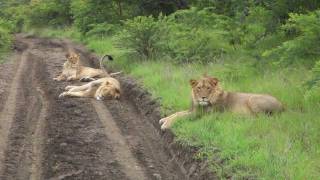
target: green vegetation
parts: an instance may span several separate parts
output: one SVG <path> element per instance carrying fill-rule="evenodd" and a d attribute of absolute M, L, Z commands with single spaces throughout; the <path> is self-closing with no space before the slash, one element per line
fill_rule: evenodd
<path fill-rule="evenodd" d="M 5 20 L 0 17 L 0 63 L 4 61 L 2 59 L 1 57 L 8 52 L 8 51 L 11 46 L 12 41 L 12 37 L 11 33 L 13 30 L 13 26 L 11 22 Z"/>
<path fill-rule="evenodd" d="M 190 104 L 190 92 L 189 79 L 199 77 L 205 73 L 219 78 L 225 90 L 258 93 L 269 93 L 281 100 L 286 106 L 287 111 L 279 115 L 270 117 L 262 115 L 255 117 L 243 116 L 227 113 L 216 113 L 199 117 L 194 116 L 182 119 L 174 124 L 173 131 L 181 143 L 199 147 L 201 151 L 196 158 L 207 158 L 213 171 L 222 178 L 249 179 L 317 179 L 320 175 L 319 171 L 320 153 L 320 120 L 320 51 L 319 47 L 320 31 L 320 2 L 311 0 L 303 1 L 277 0 L 261 1 L 249 0 L 243 1 L 193 0 L 185 1 L 181 0 L 171 1 L 144 0 L 126 1 L 116 0 L 109 4 L 105 1 L 81 0 L 66 1 L 63 8 L 57 8 L 64 4 L 59 1 L 38 0 L 19 4 L 15 9 L 27 6 L 31 8 L 22 16 L 16 15 L 17 19 L 7 14 L 13 7 L 9 3 L 1 17 L 7 17 L 17 28 L 22 23 L 25 30 L 36 29 L 37 34 L 53 37 L 67 37 L 86 44 L 88 48 L 100 54 L 107 52 L 115 56 L 116 61 L 111 64 L 114 68 L 123 70 L 140 80 L 143 85 L 162 103 L 163 115 L 167 115 L 176 111 L 188 109 Z M 35 23 L 36 18 L 42 20 Z"/>

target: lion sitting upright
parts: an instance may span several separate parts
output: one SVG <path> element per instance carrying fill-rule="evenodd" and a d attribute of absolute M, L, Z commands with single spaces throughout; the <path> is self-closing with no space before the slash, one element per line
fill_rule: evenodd
<path fill-rule="evenodd" d="M 237 92 L 229 92 L 225 91 L 220 87 L 218 78 L 210 77 L 205 75 L 205 76 L 198 80 L 190 80 L 190 84 L 192 88 L 191 94 L 192 96 L 192 105 L 191 110 L 187 111 L 183 111 L 175 113 L 170 116 L 163 118 L 159 121 L 162 130 L 169 128 L 175 120 L 179 117 L 185 116 L 190 114 L 200 108 L 207 112 L 216 111 L 228 111 L 238 113 L 255 115 L 259 113 L 272 114 L 278 112 L 284 111 L 283 105 L 274 97 L 270 95 L 264 94 L 241 93 Z"/>
<path fill-rule="evenodd" d="M 120 72 L 108 74 L 106 70 L 104 69 L 103 65 L 103 61 L 105 57 L 108 57 L 108 60 L 112 61 L 113 60 L 112 56 L 108 55 L 104 55 L 100 60 L 100 69 L 97 69 L 80 65 L 80 56 L 77 54 L 73 52 L 69 52 L 66 56 L 67 60 L 63 65 L 63 69 L 61 74 L 55 78 L 53 78 L 54 80 L 59 81 L 65 81 L 63 80 L 70 81 L 74 80 L 87 81 L 92 81 L 97 79 L 95 78 L 100 78 L 113 76 L 118 74 L 122 72 Z"/>

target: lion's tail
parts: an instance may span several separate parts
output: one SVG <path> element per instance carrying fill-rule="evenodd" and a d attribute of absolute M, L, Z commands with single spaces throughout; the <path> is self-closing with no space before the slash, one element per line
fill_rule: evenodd
<path fill-rule="evenodd" d="M 110 61 L 113 61 L 113 57 L 111 55 L 105 54 L 106 55 L 102 56 L 99 62 L 100 62 L 100 69 L 102 69 L 106 71 L 104 67 L 103 62 L 106 57 L 108 57 L 109 62 Z"/>

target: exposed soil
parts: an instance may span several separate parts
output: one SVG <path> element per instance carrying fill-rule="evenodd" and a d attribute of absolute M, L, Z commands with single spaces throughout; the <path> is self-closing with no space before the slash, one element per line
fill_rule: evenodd
<path fill-rule="evenodd" d="M 169 132 L 161 132 L 157 123 L 160 117 L 159 105 L 149 94 L 138 86 L 133 79 L 124 76 L 119 78 L 123 90 L 121 100 L 107 100 L 103 102 L 99 102 L 93 99 L 79 98 L 69 98 L 59 99 L 58 96 L 69 82 L 56 82 L 51 79 L 59 74 L 65 60 L 64 56 L 70 47 L 81 54 L 82 63 L 91 66 L 96 66 L 98 61 L 96 57 L 82 46 L 73 43 L 67 40 L 56 40 L 16 35 L 15 52 L 9 59 L 7 63 L 0 65 L 0 179 L 41 180 L 71 179 L 92 180 L 109 179 L 120 180 L 131 179 L 135 180 L 150 179 L 162 180 L 173 179 L 181 180 L 188 179 L 210 179 L 214 177 L 209 174 L 205 163 L 193 160 L 192 155 L 198 153 L 196 149 L 183 147 L 173 141 L 173 135 Z"/>

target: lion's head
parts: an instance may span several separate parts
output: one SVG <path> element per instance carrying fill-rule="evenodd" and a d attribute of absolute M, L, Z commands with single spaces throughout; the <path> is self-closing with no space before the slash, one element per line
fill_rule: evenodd
<path fill-rule="evenodd" d="M 119 86 L 111 82 L 107 81 L 101 84 L 96 91 L 95 96 L 96 99 L 98 100 L 102 100 L 106 98 L 120 99 L 120 90 Z"/>
<path fill-rule="evenodd" d="M 217 99 L 221 93 L 221 90 L 218 83 L 219 83 L 219 80 L 217 78 L 211 77 L 204 75 L 201 79 L 197 80 L 192 79 L 190 80 L 190 84 L 192 87 L 192 91 L 193 101 L 196 105 L 205 106 L 212 105 Z"/>
<path fill-rule="evenodd" d="M 72 64 L 77 64 L 79 62 L 80 58 L 80 56 L 74 52 L 70 52 L 66 54 L 67 61 L 71 63 Z"/>

